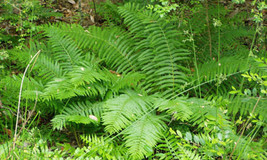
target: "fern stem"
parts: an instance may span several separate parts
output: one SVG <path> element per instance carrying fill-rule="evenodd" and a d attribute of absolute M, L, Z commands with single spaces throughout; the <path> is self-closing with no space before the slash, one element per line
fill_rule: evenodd
<path fill-rule="evenodd" d="M 208 4 L 207 0 L 203 3 L 205 3 L 206 13 L 206 21 L 208 29 L 208 33 L 209 43 L 209 47 L 210 57 L 212 60 L 212 48 L 211 33 L 210 28 L 209 17 L 208 8 Z"/>
<path fill-rule="evenodd" d="M 220 46 L 221 48 L 220 44 L 221 46 L 220 41 L 220 25 L 218 25 L 218 47 L 217 56 L 218 60 L 217 73 L 219 73 L 221 64 L 220 63 Z M 217 18 L 219 22 L 220 20 L 220 16 L 219 3 L 220 1 L 218 0 L 217 3 L 218 3 L 217 6 L 218 10 L 217 8 Z M 217 75 L 217 88 L 216 92 L 218 96 L 219 90 L 219 85 L 220 85 L 219 83 L 220 79 L 220 75 Z M 217 123 L 218 119 L 217 115 L 218 117 L 218 107 L 216 107 L 216 125 Z"/>
<path fill-rule="evenodd" d="M 198 80 L 199 92 L 199 97 L 201 98 L 202 97 L 201 93 L 200 80 L 198 67 L 197 63 L 196 52 L 195 48 L 194 37 L 192 41 L 193 49 L 194 59 L 194 63 L 196 70 Z M 189 25 L 191 34 L 193 38 L 193 34 L 192 30 L 191 25 Z"/>
<path fill-rule="evenodd" d="M 80 148 L 82 147 L 79 139 L 75 128 L 73 126 L 73 132 L 78 145 Z"/>

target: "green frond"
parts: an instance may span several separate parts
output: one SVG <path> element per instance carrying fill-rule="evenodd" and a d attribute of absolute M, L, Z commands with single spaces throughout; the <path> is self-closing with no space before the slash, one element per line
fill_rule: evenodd
<path fill-rule="evenodd" d="M 111 85 L 110 87 L 112 91 L 117 92 L 122 89 L 127 88 L 133 88 L 137 86 L 140 81 L 144 79 L 144 75 L 140 73 L 136 72 L 134 72 L 132 73 L 124 74 L 122 75 L 114 73 L 112 74 L 108 73 L 106 74 L 111 80 Z M 111 72 L 110 70 L 109 72 Z"/>
<path fill-rule="evenodd" d="M 183 98 L 178 98 L 174 100 L 169 100 L 169 101 L 162 99 L 157 99 L 156 104 L 156 106 L 159 106 L 159 108 L 158 110 L 162 112 L 162 111 L 166 111 L 168 114 L 173 116 L 176 120 L 187 121 L 191 118 L 191 116 L 193 113 L 190 108 L 188 102 Z"/>
<path fill-rule="evenodd" d="M 146 90 L 152 93 L 155 92 L 162 92 L 165 96 L 169 97 L 176 94 L 180 86 L 187 82 L 186 74 L 190 71 L 184 66 L 183 61 L 187 59 L 189 54 L 190 54 L 179 41 L 177 37 L 181 36 L 176 30 L 174 24 L 168 23 L 157 14 L 150 11 L 142 11 L 145 9 L 140 9 L 138 5 L 131 4 L 127 4 L 124 6 L 119 8 L 119 11 L 125 19 L 125 23 L 130 26 L 130 33 L 132 33 L 136 42 L 135 49 L 138 54 L 138 65 L 142 73 L 146 74 L 147 76 L 143 85 Z M 136 11 L 143 10 L 141 11 L 136 13 Z"/>
<path fill-rule="evenodd" d="M 105 113 L 103 114 L 103 118 L 104 124 L 106 127 L 105 129 L 111 134 L 118 132 L 123 129 L 130 125 L 131 123 L 144 114 L 149 111 L 150 106 L 147 103 L 148 100 L 147 97 L 140 95 L 134 92 L 129 92 L 126 94 L 124 94 L 112 99 L 107 100 L 104 107 L 105 109 Z"/>
<path fill-rule="evenodd" d="M 237 114 L 240 116 L 249 116 L 252 111 L 256 103 L 258 98 L 257 97 L 243 96 L 238 96 L 230 95 L 228 96 L 230 103 L 227 107 L 229 114 L 231 114 L 233 116 L 233 120 L 235 118 Z M 254 113 L 263 116 L 264 119 L 266 119 L 267 113 L 267 107 L 266 109 L 267 99 L 264 97 L 258 102 L 257 107 L 254 111 Z"/>
<path fill-rule="evenodd" d="M 141 9 L 142 11 L 147 12 L 149 11 L 142 8 L 142 10 L 138 4 L 130 3 L 128 3 L 123 6 L 118 8 L 118 12 L 121 14 L 124 19 L 124 23 L 128 25 L 129 27 L 130 33 L 133 34 L 134 37 L 142 40 L 142 38 L 145 38 L 145 32 L 143 32 L 145 28 L 145 26 L 142 22 L 142 15 L 140 12 Z"/>
<path fill-rule="evenodd" d="M 201 160 L 202 158 L 197 154 L 193 151 L 186 149 L 182 146 L 180 146 L 180 152 L 179 152 L 180 154 L 179 159 L 188 160 Z"/>
<path fill-rule="evenodd" d="M 191 98 L 187 100 L 189 103 L 189 107 L 193 113 L 190 120 L 193 124 L 193 126 L 198 126 L 199 128 L 203 128 L 212 129 L 212 126 L 215 126 L 216 122 L 220 127 L 225 128 L 229 128 L 230 126 L 230 121 L 228 121 L 228 117 L 219 109 L 221 108 L 217 108 L 211 104 L 212 103 L 203 99 L 193 98 Z"/>
<path fill-rule="evenodd" d="M 165 132 L 162 137 L 160 142 L 159 143 L 156 147 L 156 154 L 153 156 L 158 157 L 161 159 L 165 159 L 167 160 L 174 159 L 178 159 L 179 152 L 178 154 L 179 148 L 179 142 L 177 138 L 173 135 L 169 134 L 169 132 Z M 157 153 L 157 151 L 163 151 L 163 153 Z"/>
<path fill-rule="evenodd" d="M 166 127 L 166 125 L 164 122 L 164 117 L 152 113 L 146 115 L 137 121 L 133 123 L 130 127 L 126 128 L 123 132 L 124 136 L 125 141 L 126 139 L 125 145 L 130 149 L 128 150 L 131 155 L 133 159 L 142 159 L 145 155 L 149 155 L 153 152 L 152 147 L 154 147 L 160 139 L 162 133 Z"/>
<path fill-rule="evenodd" d="M 123 130 L 122 133 L 125 141 L 125 145 L 129 148 L 129 152 L 133 159 L 141 159 L 147 154 L 152 152 L 152 148 L 160 138 L 161 134 L 167 125 L 163 122 L 167 120 L 164 115 L 156 115 L 155 112 L 151 112 L 151 110 L 156 105 L 152 103 L 156 98 L 152 96 L 144 96 L 135 92 L 129 91 L 124 94 L 112 99 L 107 100 L 105 104 L 105 111 L 103 115 L 103 121 L 105 126 L 105 130 L 111 134 L 117 133 Z"/>
<path fill-rule="evenodd" d="M 38 75 L 42 77 L 43 79 L 48 81 L 51 80 L 56 77 L 59 78 L 63 76 L 64 74 L 62 68 L 58 62 L 53 60 L 49 57 L 42 54 L 41 53 L 37 60 L 37 66 L 35 68 L 39 67 L 38 68 Z"/>
<path fill-rule="evenodd" d="M 255 66 L 256 62 L 252 61 L 251 59 L 247 59 L 247 54 L 245 55 L 225 56 L 221 58 L 219 62 L 215 60 L 208 61 L 204 63 L 199 65 L 199 82 L 202 83 L 208 83 L 201 86 L 201 91 L 202 91 L 204 95 L 210 95 L 215 94 L 224 96 L 226 94 L 224 93 L 228 93 L 232 90 L 232 86 L 239 86 L 242 81 L 242 77 L 241 74 L 247 71 L 258 72 L 256 73 L 263 74 L 263 71 L 261 71 Z M 196 72 L 194 72 L 194 75 L 192 79 L 192 85 L 196 85 L 198 81 L 198 77 Z M 217 89 L 218 86 L 218 91 Z"/>
<path fill-rule="evenodd" d="M 99 82 L 102 81 L 109 81 L 104 74 L 105 72 L 101 71 L 100 69 L 94 68 L 87 66 L 73 66 L 73 69 L 63 77 L 61 78 L 56 78 L 53 80 L 47 83 L 45 90 L 43 95 L 44 99 L 48 99 L 48 100 L 53 98 L 60 99 L 64 99 L 74 97 L 78 95 L 83 96 L 87 95 L 90 96 L 104 95 L 106 91 L 105 87 Z"/>
<path fill-rule="evenodd" d="M 124 146 L 120 145 L 118 145 L 108 138 L 103 136 L 89 135 L 82 135 L 80 136 L 83 142 L 85 142 L 88 147 L 88 151 L 84 157 L 90 157 L 90 158 L 99 156 L 105 159 L 111 160 L 116 159 L 128 159 L 129 157 L 128 153 L 127 155 L 127 150 Z"/>
<path fill-rule="evenodd" d="M 155 156 L 155 157 L 159 157 L 160 159 L 164 159 L 168 160 L 172 159 L 193 160 L 198 160 L 202 159 L 200 155 L 199 155 L 195 152 L 190 150 L 183 147 L 184 143 L 183 145 L 179 140 L 177 136 L 173 135 L 168 132 L 167 132 L 165 133 L 164 133 L 159 144 L 156 147 L 156 151 L 160 151 L 161 152 L 163 151 L 163 153 L 156 153 Z"/>
<path fill-rule="evenodd" d="M 85 30 L 81 27 L 76 25 L 66 26 L 68 25 L 61 25 L 59 29 L 61 29 L 61 35 L 64 35 L 72 39 L 77 43 L 80 48 L 85 49 L 90 49 L 101 59 L 107 64 L 107 68 L 117 71 L 119 73 L 126 73 L 130 71 L 134 71 L 136 67 L 135 68 L 135 63 L 136 59 L 133 58 L 132 42 L 127 34 L 127 33 L 120 31 L 116 29 L 108 29 L 102 30 L 97 27 L 91 27 L 87 30 Z"/>
<path fill-rule="evenodd" d="M 22 81 L 22 74 L 21 74 L 17 76 L 13 75 L 12 77 L 6 77 L 0 81 L 0 88 L 4 90 L 6 91 L 2 94 L 8 95 L 9 96 L 6 96 L 17 100 L 19 95 L 20 86 Z M 24 99 L 28 99 L 35 100 L 36 98 L 36 94 L 38 94 L 38 98 L 41 95 L 44 88 L 44 86 L 41 81 L 38 81 L 31 77 L 30 78 L 26 77 L 24 79 L 22 91 L 22 98 Z M 15 100 L 10 100 L 10 102 L 11 102 Z"/>
<path fill-rule="evenodd" d="M 235 56 L 228 57 L 230 56 L 228 56 L 220 58 L 220 62 L 218 64 L 218 62 L 213 60 L 206 62 L 203 64 L 199 65 L 199 71 L 200 79 L 199 77 L 200 82 L 204 82 L 209 81 L 213 79 L 215 79 L 219 76 L 224 75 L 228 75 L 241 71 L 245 71 L 249 69 L 249 66 L 246 66 L 247 60 L 245 56 L 241 55 L 237 55 Z M 195 72 L 194 79 L 197 79 L 197 76 Z"/>
<path fill-rule="evenodd" d="M 49 44 L 51 44 L 52 48 L 52 55 L 55 60 L 56 61 L 62 66 L 64 70 L 68 71 L 72 69 L 75 65 L 79 65 L 83 58 L 81 51 L 76 45 L 74 41 L 73 41 L 69 38 L 62 36 L 61 32 L 62 32 L 59 28 L 52 26 L 45 28 L 45 32 L 46 34 L 49 38 Z"/>
<path fill-rule="evenodd" d="M 101 103 L 95 103 L 93 104 L 87 101 L 86 102 L 82 102 L 74 103 L 63 110 L 62 114 L 57 115 L 51 120 L 54 129 L 62 130 L 64 126 L 65 127 L 71 124 L 70 122 L 76 123 L 77 124 L 81 123 L 84 124 L 88 124 L 92 123 L 98 125 L 99 121 L 100 123 L 100 118 L 103 111 Z"/>

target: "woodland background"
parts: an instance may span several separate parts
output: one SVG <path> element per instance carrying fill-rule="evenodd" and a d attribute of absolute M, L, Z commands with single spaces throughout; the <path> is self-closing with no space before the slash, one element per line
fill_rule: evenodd
<path fill-rule="evenodd" d="M 262 0 L 209 0 L 58 0 L 2 0 L 0 4 L 0 149 L 0 159 L 147 159 L 267 159 L 266 148 L 267 83 L 266 36 L 266 3 Z"/>

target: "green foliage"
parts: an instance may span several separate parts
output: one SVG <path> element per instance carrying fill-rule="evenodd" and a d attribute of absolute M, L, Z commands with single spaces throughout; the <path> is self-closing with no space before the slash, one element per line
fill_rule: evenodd
<path fill-rule="evenodd" d="M 0 37 L 1 48 L 3 47 L 7 48 L 11 47 L 12 44 L 14 48 L 16 46 L 17 46 L 21 49 L 23 44 L 27 37 L 27 36 L 31 36 L 31 37 L 36 34 L 39 26 L 37 25 L 43 20 L 47 20 L 51 17 L 60 17 L 63 15 L 60 13 L 53 12 L 53 9 L 46 8 L 42 6 L 38 0 L 4 0 L 4 2 L 0 4 L 0 8 L 4 9 L 3 10 L 1 14 L 1 16 L 0 23 L 1 23 L 7 27 L 5 29 L 1 29 L 0 31 L 1 39 Z M 10 36 L 10 34 L 16 35 L 14 36 Z M 4 45 L 4 43 L 6 44 L 8 45 Z"/>
<path fill-rule="evenodd" d="M 4 50 L 0 52 L 0 61 L 3 61 L 5 60 L 10 56 L 6 53 L 8 52 Z M 3 69 L 5 67 L 2 65 L 0 65 L 0 69 Z"/>
<path fill-rule="evenodd" d="M 185 145 L 181 144 L 179 140 L 173 135 L 168 132 L 166 132 L 162 139 L 160 143 L 156 148 L 157 149 L 155 150 L 160 152 L 155 154 L 155 157 L 157 157 L 161 159 L 190 159 L 199 160 L 202 158 L 193 151 L 184 148 Z M 160 153 L 161 150 L 165 151 L 167 153 L 161 154 L 163 153 Z"/>
<path fill-rule="evenodd" d="M 50 136 L 54 136 L 51 129 L 50 132 L 46 133 L 36 128 L 32 128 L 29 132 L 23 132 L 23 133 L 17 141 L 17 148 L 13 150 L 12 151 L 10 156 L 13 156 L 18 158 L 29 159 L 60 159 L 63 157 L 67 156 L 65 151 L 61 151 L 59 147 L 60 146 L 55 147 L 51 149 L 49 145 L 49 143 L 51 143 L 55 140 L 52 140 Z M 9 153 L 9 149 L 10 149 L 12 145 L 12 141 L 8 141 L 0 145 L 0 157 L 1 159 L 5 159 Z"/>
<path fill-rule="evenodd" d="M 82 135 L 81 138 L 88 146 L 88 152 L 84 154 L 84 157 L 88 157 L 101 158 L 99 157 L 106 159 L 128 159 L 129 157 L 129 155 L 127 155 L 126 148 L 123 146 L 121 145 L 120 147 L 117 143 L 119 142 L 114 143 L 110 140 L 112 139 L 107 139 L 106 137 L 93 135 Z"/>
<path fill-rule="evenodd" d="M 22 158 L 31 158 L 37 156 L 42 158 L 91 159 L 225 159 L 258 159 L 265 158 L 263 137 L 266 137 L 266 75 L 266 62 L 263 56 L 252 61 L 253 49 L 246 49 L 252 37 L 251 30 L 241 20 L 231 19 L 230 12 L 221 5 L 206 1 L 202 3 L 194 1 L 189 4 L 181 2 L 178 7 L 182 10 L 184 19 L 178 16 L 179 25 L 172 21 L 173 17 L 164 18 L 152 10 L 147 10 L 143 2 L 138 4 L 128 3 L 124 5 L 107 4 L 108 11 L 112 16 L 105 15 L 111 27 L 102 28 L 94 26 L 87 28 L 74 24 L 67 24 L 61 23 L 38 26 L 39 35 L 36 40 L 32 40 L 21 49 L 9 50 L 0 56 L 1 62 L 5 62 L 4 66 L 14 70 L 14 74 L 0 73 L 4 75 L 0 80 L 0 114 L 8 118 L 0 118 L 0 122 L 6 124 L 0 126 L 3 131 L 8 131 L 14 129 L 12 123 L 7 123 L 16 110 L 19 91 L 22 80 L 22 75 L 31 58 L 41 49 L 40 54 L 30 66 L 23 83 L 22 91 L 21 112 L 22 123 L 28 123 L 25 119 L 31 110 L 36 107 L 36 117 L 40 115 L 39 120 L 43 121 L 44 116 L 51 122 L 52 128 L 60 133 L 67 133 L 70 139 L 76 139 L 71 144 L 61 140 L 59 145 L 53 142 L 43 143 L 49 139 L 29 132 L 24 132 L 17 142 L 18 146 L 10 156 L 14 157 L 23 151 Z M 6 158 L 11 142 L 0 145 L 0 158 Z M 170 11 L 168 7 L 163 9 L 164 14 Z M 36 136 L 36 139 L 28 139 L 24 137 Z M 248 14 L 239 11 L 238 16 Z M 122 18 L 124 20 L 113 19 L 113 16 Z M 230 91 L 239 95 L 229 95 Z M 194 59 L 190 53 L 191 49 L 194 54 Z M 165 7 L 171 5 L 165 1 Z M 22 147 L 26 141 L 26 150 Z"/>
<path fill-rule="evenodd" d="M 64 109 L 60 115 L 56 115 L 54 119 L 52 120 L 52 124 L 54 128 L 55 129 L 62 130 L 67 124 L 71 125 L 71 123 L 82 124 L 89 124 L 91 123 L 96 125 L 98 124 L 100 120 L 99 120 L 103 111 L 102 106 L 101 104 L 93 104 L 87 101 L 83 103 L 81 102 L 76 103 L 78 104 L 73 104 L 69 106 L 70 107 Z"/>
<path fill-rule="evenodd" d="M 158 4 L 154 6 L 150 5 L 147 6 L 147 8 L 152 10 L 156 12 L 162 17 L 166 16 L 164 15 L 172 11 L 173 9 L 175 12 L 176 8 L 180 5 L 174 3 L 174 0 L 170 1 L 170 2 L 167 0 L 159 0 L 160 4 L 159 6 Z M 174 4 L 169 4 L 172 2 Z M 151 1 L 154 2 L 154 0 Z"/>
<path fill-rule="evenodd" d="M 188 59 L 189 52 L 184 47 L 179 41 L 179 32 L 176 31 L 173 25 L 160 18 L 157 14 L 148 11 L 142 12 L 144 13 L 135 14 L 136 10 L 140 10 L 139 6 L 131 4 L 126 4 L 124 8 L 120 8 L 119 12 L 120 12 L 125 19 L 125 23 L 129 25 L 130 32 L 135 35 L 135 39 L 139 41 L 136 46 L 136 50 L 140 53 L 138 59 L 140 68 L 147 76 L 144 86 L 145 89 L 152 93 L 162 91 L 165 96 L 169 97 L 178 93 L 181 86 L 187 82 L 186 74 L 189 70 L 185 67 L 183 61 Z"/>
<path fill-rule="evenodd" d="M 125 145 L 129 148 L 129 152 L 133 158 L 137 159 L 141 159 L 152 151 L 152 147 L 156 145 L 157 140 L 159 140 L 161 133 L 166 127 L 163 120 L 167 120 L 163 117 L 165 116 L 157 115 L 153 112 L 150 113 L 150 110 L 153 109 L 153 105 L 151 101 L 154 97 L 145 96 L 135 93 L 128 92 L 128 93 L 107 101 L 105 107 L 105 112 L 103 116 L 104 125 L 106 125 L 106 131 L 112 134 L 118 132 L 123 129 L 126 129 L 122 132 L 125 140 Z"/>

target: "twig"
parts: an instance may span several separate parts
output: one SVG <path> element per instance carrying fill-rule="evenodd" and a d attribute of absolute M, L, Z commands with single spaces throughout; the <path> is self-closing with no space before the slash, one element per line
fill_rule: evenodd
<path fill-rule="evenodd" d="M 28 69 L 30 65 L 35 58 L 37 56 L 38 56 L 41 50 L 39 50 L 32 58 L 28 64 L 24 72 L 21 83 L 20 87 L 19 96 L 18 104 L 17 115 L 16 119 L 15 132 L 13 142 L 13 147 L 12 147 L 14 150 L 16 143 L 15 143 L 17 139 L 18 120 L 19 121 L 20 108 L 21 100 L 22 90 L 24 79 L 26 75 Z"/>

